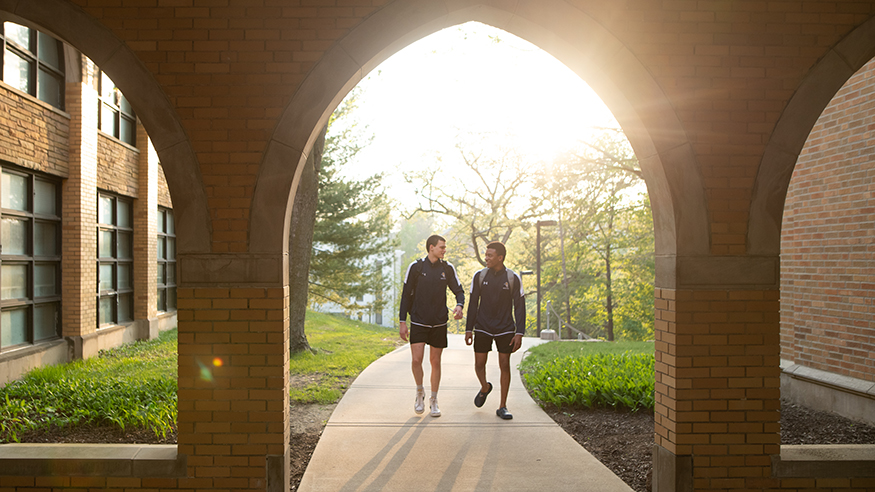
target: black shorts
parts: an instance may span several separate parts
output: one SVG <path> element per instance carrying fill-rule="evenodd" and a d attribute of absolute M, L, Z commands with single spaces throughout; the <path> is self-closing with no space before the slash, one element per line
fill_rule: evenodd
<path fill-rule="evenodd" d="M 507 354 L 512 353 L 512 344 L 515 333 L 511 333 L 497 336 L 492 336 L 488 334 L 477 331 L 475 331 L 473 344 L 475 353 L 487 353 L 491 351 L 493 342 L 494 341 L 498 352 Z"/>
<path fill-rule="evenodd" d="M 417 325 L 411 323 L 410 328 L 410 335 L 409 339 L 411 344 L 416 343 L 425 343 L 436 348 L 445 348 L 448 346 L 447 335 L 447 329 L 446 325 L 439 327 L 425 327 Z"/>

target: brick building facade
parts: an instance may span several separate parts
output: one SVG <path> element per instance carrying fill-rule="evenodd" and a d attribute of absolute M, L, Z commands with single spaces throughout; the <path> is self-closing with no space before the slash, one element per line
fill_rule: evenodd
<path fill-rule="evenodd" d="M 394 52 L 436 30 L 474 20 L 504 29 L 543 48 L 581 76 L 612 110 L 638 156 L 652 202 L 656 241 L 656 444 L 654 452 L 655 491 L 811 490 L 860 492 L 875 489 L 874 463 L 851 475 L 833 460 L 801 456 L 780 445 L 781 348 L 780 265 L 782 215 L 792 172 L 813 125 L 843 84 L 875 55 L 875 4 L 870 0 L 655 1 L 547 0 L 0 0 L 0 13 L 9 20 L 42 28 L 84 53 L 111 77 L 136 109 L 163 165 L 173 202 L 179 257 L 179 446 L 149 450 L 140 458 L 95 461 L 90 475 L 72 467 L 76 458 L 45 460 L 45 467 L 14 472 L 0 463 L 0 488 L 24 490 L 75 488 L 284 490 L 289 484 L 288 337 L 288 219 L 303 162 L 334 108 L 354 85 Z M 72 221 L 95 214 L 97 176 L 79 161 L 97 159 L 98 137 L 78 130 L 71 112 L 69 170 L 63 197 L 82 197 L 64 209 Z M 85 226 L 64 231 L 65 265 L 94 264 L 94 231 Z M 64 316 L 77 320 L 94 319 L 86 304 L 68 303 L 65 290 Z M 68 88 L 68 104 L 97 105 L 97 94 Z M 152 205 L 134 214 L 149 223 Z M 199 377 L 202 367 L 213 367 L 209 382 Z M 85 287 L 65 284 L 73 296 Z"/>
<path fill-rule="evenodd" d="M 148 136 L 136 121 L 128 109 L 127 133 L 119 133 L 124 96 L 113 86 L 105 90 L 115 101 L 99 96 L 99 87 L 112 84 L 94 63 L 73 48 L 40 31 L 7 21 L 0 32 L 6 68 L 0 87 L 0 133 L 3 144 L 0 159 L 3 232 L 0 262 L 3 290 L 0 302 L 0 384 L 5 384 L 33 368 L 93 356 L 100 350 L 133 340 L 153 337 L 161 330 L 176 326 L 175 312 L 156 305 L 156 238 L 155 220 L 160 203 L 171 215 L 172 203 L 162 175 L 154 152 L 149 152 Z M 149 208 L 151 222 L 133 220 Z"/>
<path fill-rule="evenodd" d="M 846 82 L 818 119 L 799 157 L 788 191 L 782 226 L 781 263 L 781 345 L 785 376 L 782 386 L 784 394 L 809 406 L 840 413 L 854 419 L 875 423 L 875 244 L 875 198 L 872 181 L 875 171 L 875 61 L 870 61 Z"/>

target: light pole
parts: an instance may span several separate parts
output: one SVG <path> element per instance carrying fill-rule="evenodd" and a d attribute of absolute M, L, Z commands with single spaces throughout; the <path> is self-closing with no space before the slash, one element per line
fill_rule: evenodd
<path fill-rule="evenodd" d="M 537 336 L 540 337 L 541 333 L 541 254 L 540 246 L 541 238 L 540 228 L 543 226 L 554 226 L 558 224 L 555 220 L 536 221 L 536 270 L 537 296 Z"/>

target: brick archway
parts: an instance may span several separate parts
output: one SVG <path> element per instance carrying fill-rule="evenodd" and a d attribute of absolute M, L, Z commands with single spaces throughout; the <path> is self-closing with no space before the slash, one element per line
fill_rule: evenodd
<path fill-rule="evenodd" d="M 763 154 L 754 186 L 748 228 L 748 252 L 753 255 L 778 255 L 780 250 L 781 223 L 784 211 L 784 204 L 791 177 L 798 158 L 813 126 L 840 88 L 864 65 L 875 56 L 875 18 L 871 18 L 848 34 L 821 58 L 801 82 L 779 119 Z"/>
<path fill-rule="evenodd" d="M 110 76 L 131 102 L 148 133 L 159 157 L 164 164 L 164 171 L 173 199 L 174 211 L 178 226 L 178 249 L 180 254 L 204 253 L 210 250 L 210 225 L 205 192 L 197 159 L 175 110 L 153 76 L 127 45 L 108 29 L 65 0 L 43 0 L 37 1 L 22 0 L 0 2 L 0 11 L 4 20 L 28 24 L 55 35 L 81 51 Z"/>
<path fill-rule="evenodd" d="M 527 1 L 484 5 L 477 1 L 459 2 L 451 7 L 445 4 L 405 0 L 391 3 L 364 21 L 330 49 L 309 74 L 293 96 L 270 141 L 260 169 L 251 208 L 250 253 L 267 253 L 286 243 L 291 206 L 302 166 L 319 130 L 348 91 L 381 62 L 408 44 L 441 29 L 469 21 L 479 21 L 505 30 L 528 40 L 548 51 L 585 79 L 604 100 L 624 129 L 642 165 L 653 206 L 658 258 L 657 285 L 672 289 L 675 284 L 674 265 L 676 256 L 698 256 L 708 254 L 710 236 L 705 195 L 691 146 L 673 108 L 647 70 L 620 41 L 584 12 L 560 1 Z M 282 230 L 270 226 L 280 221 L 286 226 Z M 285 203 L 276 197 L 289 197 Z"/>

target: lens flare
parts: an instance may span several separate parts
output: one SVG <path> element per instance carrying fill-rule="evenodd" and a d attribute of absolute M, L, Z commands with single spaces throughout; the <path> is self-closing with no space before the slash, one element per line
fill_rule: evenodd
<path fill-rule="evenodd" d="M 223 365 L 223 361 L 222 359 L 217 357 L 213 359 L 213 365 L 216 367 L 222 367 Z"/>

